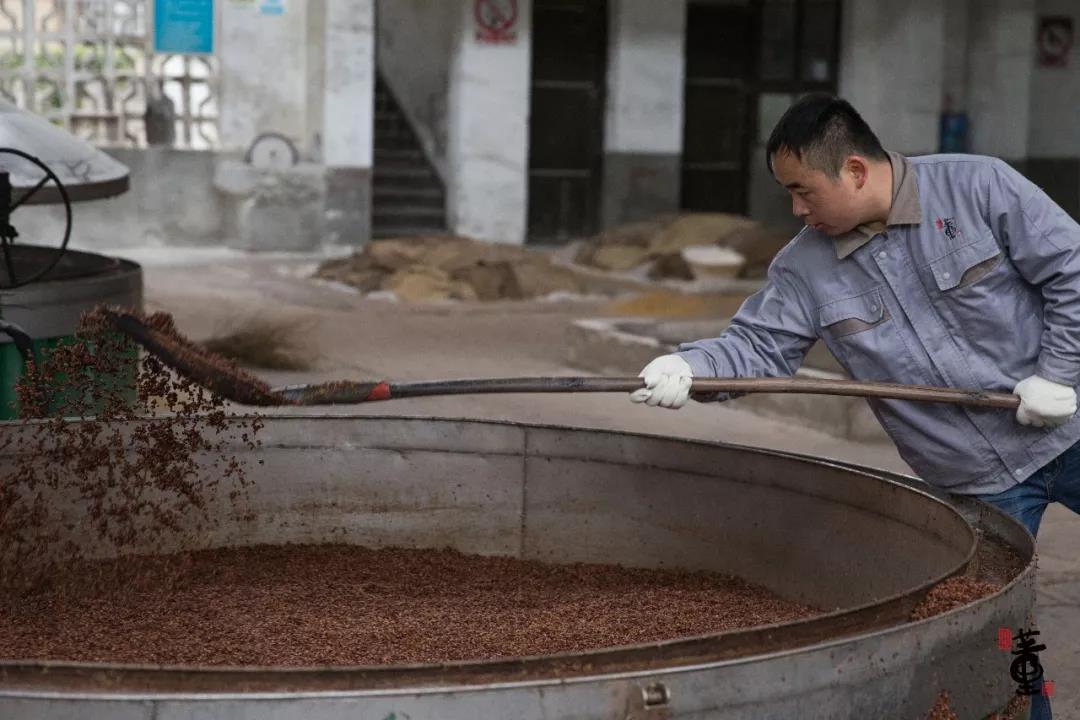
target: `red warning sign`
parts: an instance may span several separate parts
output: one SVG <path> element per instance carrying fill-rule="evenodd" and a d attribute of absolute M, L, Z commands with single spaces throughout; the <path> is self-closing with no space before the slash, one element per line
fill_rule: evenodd
<path fill-rule="evenodd" d="M 1068 63 L 1068 58 L 1073 45 L 1074 37 L 1073 21 L 1071 17 L 1064 16 L 1040 17 L 1037 35 L 1038 64 L 1043 67 L 1065 67 Z"/>
<path fill-rule="evenodd" d="M 504 44 L 513 43 L 517 37 L 517 26 L 519 13 L 518 0 L 474 0 L 474 14 L 477 26 L 476 37 L 479 42 L 494 44 Z"/>

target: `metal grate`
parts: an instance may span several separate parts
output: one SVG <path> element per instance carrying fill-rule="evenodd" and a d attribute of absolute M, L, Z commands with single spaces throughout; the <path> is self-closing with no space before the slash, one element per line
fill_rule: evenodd
<path fill-rule="evenodd" d="M 19 106 L 42 115 L 84 139 L 99 145 L 143 147 L 152 142 L 193 149 L 206 149 L 218 146 L 217 58 L 210 56 L 153 54 L 148 14 L 152 6 L 150 0 L 0 0 L 0 93 Z"/>

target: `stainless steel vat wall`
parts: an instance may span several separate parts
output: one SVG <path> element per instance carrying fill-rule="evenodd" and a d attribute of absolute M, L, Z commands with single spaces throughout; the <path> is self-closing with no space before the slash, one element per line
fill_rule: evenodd
<path fill-rule="evenodd" d="M 583 561 L 706 569 L 735 573 L 791 598 L 836 610 L 819 619 L 750 631 L 572 656 L 420 668 L 276 670 L 143 669 L 10 661 L 0 664 L 0 717 L 102 717 L 191 720 L 198 718 L 418 718 L 916 717 L 930 707 L 938 690 L 949 689 L 961 717 L 980 717 L 1004 705 L 1010 696 L 1009 655 L 997 649 L 997 628 L 1025 626 L 1033 603 L 1032 563 L 1001 592 L 961 610 L 917 623 L 903 621 L 926 585 L 963 568 L 973 556 L 976 539 L 971 522 L 1000 537 L 1030 562 L 1030 539 L 999 514 L 953 503 L 883 474 L 800 457 L 722 445 L 600 431 L 459 420 L 340 417 L 268 417 L 259 450 L 236 449 L 248 460 L 253 483 L 239 507 L 227 501 L 227 486 L 209 503 L 216 517 L 171 536 L 148 534 L 147 548 L 155 551 L 239 544 L 330 541 L 370 545 L 433 546 L 562 562 Z M 112 550 L 75 537 L 98 555 Z M 78 506 L 68 501 L 68 520 L 78 520 Z"/>

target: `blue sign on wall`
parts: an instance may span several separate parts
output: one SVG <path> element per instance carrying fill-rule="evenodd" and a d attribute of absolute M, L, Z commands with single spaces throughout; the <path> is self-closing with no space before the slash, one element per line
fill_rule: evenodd
<path fill-rule="evenodd" d="M 284 0 L 263 0 L 260 6 L 260 12 L 265 15 L 270 15 L 279 16 L 284 14 L 285 10 L 285 4 Z"/>
<path fill-rule="evenodd" d="M 209 54 L 214 52 L 214 0 L 154 0 L 154 42 L 155 52 L 164 53 L 199 54 Z"/>

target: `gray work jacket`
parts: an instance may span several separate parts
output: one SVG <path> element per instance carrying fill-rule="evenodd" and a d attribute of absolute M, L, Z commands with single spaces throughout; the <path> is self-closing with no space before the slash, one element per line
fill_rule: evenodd
<path fill-rule="evenodd" d="M 1016 383 L 1031 374 L 1075 387 L 1080 381 L 1080 226 L 1037 187 L 1000 159 L 966 155 L 936 155 L 908 158 L 891 152 L 895 198 L 885 226 L 864 226 L 836 239 L 807 227 L 774 258 L 764 287 L 746 301 L 721 337 L 682 344 L 678 349 L 698 377 L 781 376 L 794 374 L 814 340 L 821 338 L 851 376 L 856 379 L 1011 392 Z M 909 465 L 927 482 L 960 494 L 995 494 L 1021 482 L 1080 439 L 1080 414 L 1055 430 L 1020 426 L 1013 411 L 874 399 L 869 404 Z"/>

